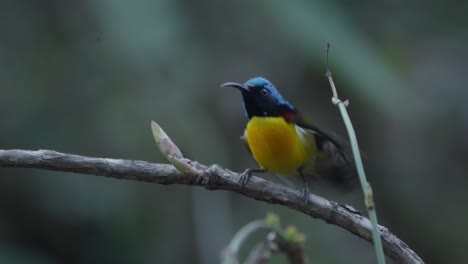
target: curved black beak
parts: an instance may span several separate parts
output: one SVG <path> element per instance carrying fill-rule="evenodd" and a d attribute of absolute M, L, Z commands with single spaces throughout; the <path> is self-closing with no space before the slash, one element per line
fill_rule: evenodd
<path fill-rule="evenodd" d="M 221 87 L 232 87 L 237 89 L 241 91 L 242 92 L 248 92 L 250 91 L 249 88 L 242 84 L 233 82 L 229 82 L 222 84 Z"/>

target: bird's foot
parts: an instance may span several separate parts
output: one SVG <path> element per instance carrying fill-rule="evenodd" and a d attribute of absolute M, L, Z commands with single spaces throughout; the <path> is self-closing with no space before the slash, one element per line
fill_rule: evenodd
<path fill-rule="evenodd" d="M 309 186 L 307 185 L 305 185 L 302 191 L 302 199 L 304 203 L 304 206 L 307 206 L 308 204 L 310 193 Z"/>
<path fill-rule="evenodd" d="M 309 178 L 305 175 L 303 171 L 303 167 L 301 167 L 297 169 L 302 178 L 304 183 L 304 187 L 302 191 L 302 198 L 304 202 L 304 206 L 307 206 L 308 204 L 309 197 L 310 193 L 309 186 Z"/>
<path fill-rule="evenodd" d="M 239 184 L 239 189 L 242 190 L 249 180 L 251 177 L 253 172 L 254 173 L 262 173 L 266 171 L 262 169 L 254 169 L 248 168 L 250 169 L 247 169 L 242 173 L 238 182 Z"/>

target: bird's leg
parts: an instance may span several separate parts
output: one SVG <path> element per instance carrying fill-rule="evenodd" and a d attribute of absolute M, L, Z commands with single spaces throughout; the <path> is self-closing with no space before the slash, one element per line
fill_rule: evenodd
<path fill-rule="evenodd" d="M 302 196 L 304 203 L 305 206 L 307 206 L 309 198 L 310 193 L 309 184 L 309 178 L 305 175 L 303 171 L 303 167 L 301 167 L 297 169 L 302 178 L 304 183 L 304 187 L 302 191 Z"/>
<path fill-rule="evenodd" d="M 239 189 L 242 189 L 246 184 L 249 180 L 252 175 L 252 173 L 263 173 L 267 171 L 264 169 L 256 169 L 248 168 L 242 173 L 238 182 L 239 182 Z"/>

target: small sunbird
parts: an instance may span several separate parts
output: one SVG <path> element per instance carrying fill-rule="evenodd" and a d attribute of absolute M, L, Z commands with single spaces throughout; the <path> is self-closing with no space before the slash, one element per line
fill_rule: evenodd
<path fill-rule="evenodd" d="M 220 87 L 232 87 L 238 89 L 242 95 L 244 110 L 248 120 L 242 139 L 260 167 L 259 169 L 247 169 L 241 176 L 239 180 L 241 189 L 246 184 L 253 173 L 269 172 L 283 176 L 294 175 L 300 175 L 304 182 L 302 196 L 306 205 L 309 198 L 309 185 L 310 179 L 322 179 L 328 182 L 334 183 L 342 187 L 349 187 L 356 177 L 354 163 L 349 146 L 336 136 L 321 129 L 312 123 L 306 121 L 299 111 L 281 95 L 273 84 L 263 77 L 254 77 L 243 84 L 232 82 L 223 83 Z"/>

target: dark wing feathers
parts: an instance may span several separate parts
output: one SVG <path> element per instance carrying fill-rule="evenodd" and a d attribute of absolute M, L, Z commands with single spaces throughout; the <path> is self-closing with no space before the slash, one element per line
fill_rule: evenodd
<path fill-rule="evenodd" d="M 340 187 L 344 190 L 350 190 L 355 184 L 357 179 L 354 161 L 349 145 L 339 138 L 331 133 L 325 131 L 312 124 L 304 121 L 301 117 L 294 121 L 297 125 L 305 129 L 310 130 L 315 133 L 315 138 L 318 151 L 323 153 L 325 155 L 317 155 L 316 168 L 317 176 L 334 185 Z"/>

